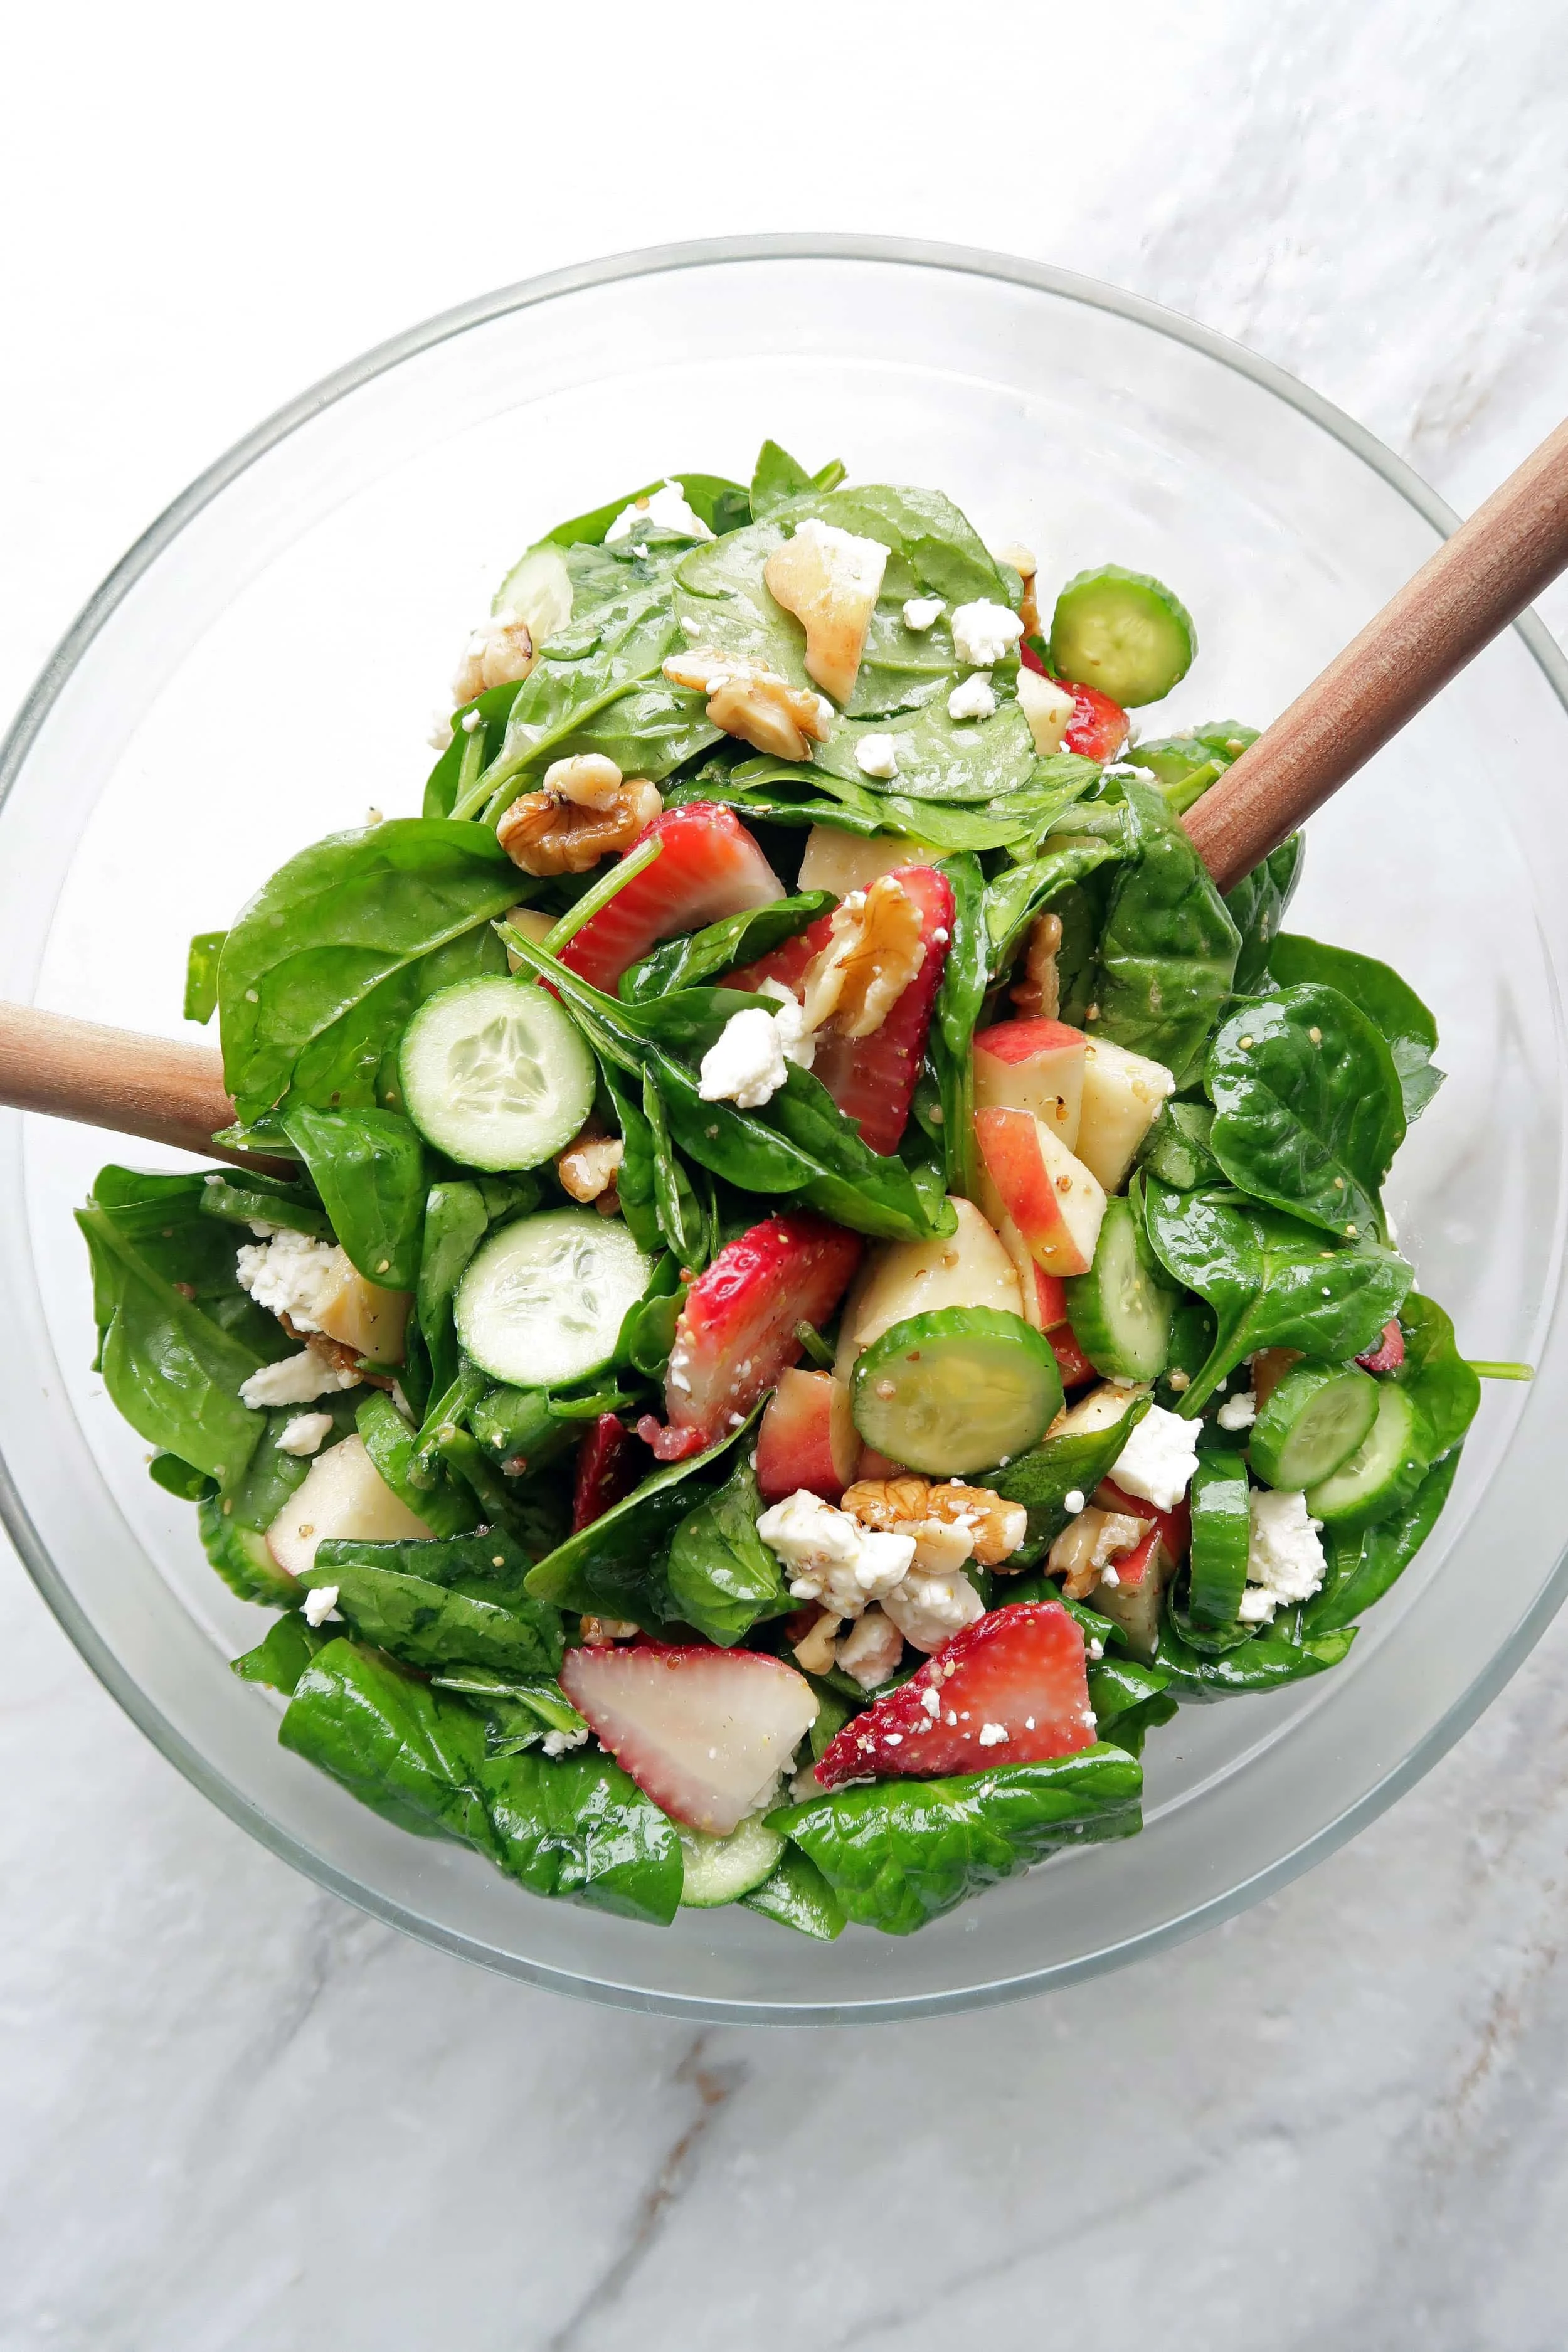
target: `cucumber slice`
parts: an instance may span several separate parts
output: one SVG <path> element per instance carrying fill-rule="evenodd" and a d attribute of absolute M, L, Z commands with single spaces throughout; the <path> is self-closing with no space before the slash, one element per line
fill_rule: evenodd
<path fill-rule="evenodd" d="M 1190 1614 L 1195 1624 L 1215 1627 L 1230 1624 L 1236 1619 L 1246 1585 L 1250 1528 L 1249 1486 L 1245 1465 L 1236 1454 L 1221 1454 L 1201 1457 L 1190 1488 L 1191 1547 Z"/>
<path fill-rule="evenodd" d="M 1356 1366 L 1306 1358 L 1292 1367 L 1274 1390 L 1254 1424 L 1247 1448 L 1251 1465 L 1258 1477 L 1278 1489 L 1317 1487 L 1347 1462 L 1369 1435 L 1379 1412 L 1379 1384 Z"/>
<path fill-rule="evenodd" d="M 785 1841 L 759 1813 L 745 1821 L 726 1837 L 712 1836 L 677 1823 L 684 1866 L 680 1907 L 707 1908 L 730 1904 L 752 1892 L 771 1877 L 784 1851 Z"/>
<path fill-rule="evenodd" d="M 1407 1391 L 1395 1381 L 1377 1381 L 1377 1413 L 1370 1433 L 1358 1449 L 1330 1476 L 1306 1492 L 1308 1513 L 1326 1525 L 1352 1530 L 1394 1514 L 1413 1496 L 1429 1465 L 1422 1451 L 1415 1412 Z"/>
<path fill-rule="evenodd" d="M 619 1221 L 606 1220 L 592 1209 L 569 1208 L 540 1213 L 504 1226 L 479 1249 L 465 1273 L 453 1301 L 456 1328 L 462 1349 L 484 1372 L 510 1387 L 547 1388 L 575 1381 L 612 1360 L 625 1314 L 645 1293 L 654 1265 Z"/>
<path fill-rule="evenodd" d="M 1092 1265 L 1088 1274 L 1069 1278 L 1065 1286 L 1068 1321 L 1083 1352 L 1101 1375 L 1151 1381 L 1167 1368 L 1174 1301 L 1172 1292 L 1156 1282 L 1142 1251 L 1137 1218 L 1129 1199 L 1118 1195 L 1108 1202 Z"/>
<path fill-rule="evenodd" d="M 856 1364 L 852 1384 L 852 1416 L 866 1443 L 894 1461 L 930 1475 L 955 1475 L 1006 1461 L 1032 1446 L 1063 1406 L 1060 1377 L 1049 1342 L 1019 1317 L 1002 1310 L 979 1307 L 937 1310 L 894 1324 L 865 1351 Z"/>
<path fill-rule="evenodd" d="M 1047 666 L 1056 677 L 1095 688 L 1126 709 L 1160 700 L 1185 676 L 1197 650 L 1193 620 L 1176 597 L 1158 580 L 1111 565 L 1077 574 L 1059 593 L 1052 620 Z"/>
<path fill-rule="evenodd" d="M 404 1036 L 399 1057 L 400 1084 L 406 1113 L 429 1142 L 462 1166 L 494 1172 L 533 1168 L 561 1150 L 579 1132 L 593 1104 L 595 1067 L 587 1044 L 557 1000 L 531 979 L 495 976 L 455 984 L 432 995 L 415 1015 Z"/>

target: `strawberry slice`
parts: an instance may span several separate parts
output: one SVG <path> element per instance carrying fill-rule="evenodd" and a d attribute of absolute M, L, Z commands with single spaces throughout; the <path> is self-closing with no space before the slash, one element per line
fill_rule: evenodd
<path fill-rule="evenodd" d="M 574 1534 L 594 1522 L 631 1492 L 637 1481 L 633 1436 L 614 1412 L 598 1416 L 580 1444 L 575 1465 L 571 1530 Z"/>
<path fill-rule="evenodd" d="M 562 952 L 561 961 L 598 990 L 613 993 L 623 971 L 663 940 L 778 899 L 786 894 L 756 842 L 728 806 L 693 802 L 660 814 L 638 837 L 639 842 L 655 834 L 662 841 L 661 854 L 584 925 Z"/>
<path fill-rule="evenodd" d="M 1358 1356 L 1355 1360 L 1362 1367 L 1372 1373 L 1384 1373 L 1398 1370 L 1404 1364 L 1405 1352 L 1403 1330 L 1397 1319 L 1392 1319 L 1384 1326 L 1380 1340 L 1374 1348 Z"/>
<path fill-rule="evenodd" d="M 1101 1480 L 1093 1498 L 1097 1507 L 1153 1523 L 1153 1531 L 1173 1560 L 1186 1557 L 1190 1543 L 1190 1507 L 1184 1500 L 1170 1512 L 1162 1511 L 1146 1499 L 1131 1496 L 1108 1477 Z"/>
<path fill-rule="evenodd" d="M 830 1742 L 816 1768 L 816 1778 L 826 1789 L 873 1776 L 934 1777 L 1065 1756 L 1094 1744 L 1096 1720 L 1089 1699 L 1083 1635 L 1059 1601 L 1008 1605 L 985 1614 L 954 1636 L 905 1683 L 851 1720 Z"/>
<path fill-rule="evenodd" d="M 795 1329 L 803 1320 L 819 1326 L 831 1317 L 858 1265 L 863 1247 L 860 1238 L 816 1215 L 805 1213 L 770 1218 L 729 1243 L 691 1286 L 679 1318 L 666 1376 L 667 1427 L 651 1440 L 659 1460 L 672 1461 L 712 1444 L 740 1423 L 802 1350 Z"/>
<path fill-rule="evenodd" d="M 918 905 L 926 952 L 920 970 L 891 1007 L 879 1029 L 868 1037 L 848 1040 L 826 1032 L 819 1037 L 813 1068 L 842 1111 L 856 1122 L 868 1147 L 886 1156 L 896 1150 L 903 1135 L 921 1065 L 934 1000 L 942 976 L 954 913 L 953 893 L 948 878 L 929 866 L 897 868 L 894 876 Z M 832 917 L 826 916 L 769 954 L 727 977 L 726 986 L 755 991 L 765 978 L 776 980 L 798 992 L 807 966 L 828 940 Z"/>
<path fill-rule="evenodd" d="M 711 1835 L 726 1836 L 762 1804 L 817 1714 L 819 1702 L 802 1675 L 773 1658 L 747 1651 L 641 1644 L 626 1648 L 568 1649 L 560 1670 L 561 1685 L 600 1740 L 641 1789 L 672 1818 Z"/>

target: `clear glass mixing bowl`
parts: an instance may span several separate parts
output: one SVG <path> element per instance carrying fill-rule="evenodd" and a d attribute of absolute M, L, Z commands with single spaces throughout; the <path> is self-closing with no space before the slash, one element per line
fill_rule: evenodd
<path fill-rule="evenodd" d="M 633 255 L 526 284 L 422 326 L 301 398 L 193 486 L 110 577 L 48 665 L 0 763 L 0 995 L 176 1034 L 187 935 L 219 926 L 288 853 L 331 829 L 417 808 L 427 726 L 467 629 L 519 551 L 556 520 L 678 465 L 745 475 L 763 436 L 867 478 L 942 484 L 992 540 L 1033 545 L 1048 590 L 1078 567 L 1110 559 L 1167 577 L 1197 616 L 1204 649 L 1157 725 L 1273 715 L 1435 547 L 1452 518 L 1415 477 L 1368 436 L 1268 363 L 1131 296 L 1020 260 L 892 242 L 774 238 Z M 1503 1684 L 1563 1597 L 1560 1440 L 1568 1380 L 1562 1308 L 1564 1052 L 1558 989 L 1568 951 L 1568 676 L 1532 618 L 1503 638 L 1317 821 L 1293 925 L 1393 960 L 1436 1008 L 1449 1080 L 1400 1155 L 1392 1202 L 1424 1284 L 1452 1309 L 1468 1352 L 1536 1361 L 1535 1386 L 1489 1389 L 1442 1528 L 1336 1672 L 1289 1694 L 1189 1708 L 1150 1742 L 1144 1834 L 1056 1861 L 904 1942 L 858 1931 L 820 1948 L 741 1910 L 683 1915 L 667 1934 L 527 1896 L 469 1853 L 404 1836 L 275 1744 L 278 1702 L 227 1672 L 267 1621 L 229 1597 L 201 1558 L 191 1512 L 149 1482 L 144 1444 L 112 1412 L 93 1374 L 88 1265 L 70 1218 L 102 1159 L 173 1160 L 106 1135 L 7 1115 L 0 1125 L 0 1423 L 5 1520 L 39 1587 L 89 1664 L 160 1749 L 237 1822 L 323 1885 L 431 1942 L 520 1977 L 603 2000 L 726 2019 L 837 2021 L 973 2006 L 1110 1967 L 1230 1914 L 1332 1848 L 1428 1768 Z"/>

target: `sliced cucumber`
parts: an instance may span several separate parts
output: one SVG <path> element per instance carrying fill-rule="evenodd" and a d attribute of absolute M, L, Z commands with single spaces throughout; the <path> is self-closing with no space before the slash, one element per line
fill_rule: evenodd
<path fill-rule="evenodd" d="M 931 1475 L 958 1475 L 1006 1461 L 1033 1445 L 1062 1406 L 1062 1387 L 1054 1354 L 1047 1339 L 1014 1313 L 979 1307 L 937 1310 L 896 1323 L 867 1349 L 856 1363 L 852 1386 L 852 1416 L 865 1442 L 894 1461 Z"/>
<path fill-rule="evenodd" d="M 619 1221 L 607 1220 L 591 1209 L 568 1208 L 526 1217 L 500 1229 L 475 1254 L 453 1300 L 456 1328 L 462 1349 L 484 1372 L 510 1386 L 539 1389 L 574 1381 L 611 1360 L 625 1314 L 645 1293 L 654 1265 Z"/>
<path fill-rule="evenodd" d="M 1108 1202 L 1090 1271 L 1069 1279 L 1065 1286 L 1068 1321 L 1083 1352 L 1101 1375 L 1150 1381 L 1164 1370 L 1168 1364 L 1174 1299 L 1172 1292 L 1156 1282 L 1142 1249 L 1138 1221 L 1130 1200 L 1118 1195 Z"/>
<path fill-rule="evenodd" d="M 759 1813 L 745 1821 L 726 1837 L 712 1836 L 677 1823 L 684 1866 L 681 1907 L 714 1908 L 737 1901 L 770 1879 L 784 1851 L 785 1841 Z"/>
<path fill-rule="evenodd" d="M 496 976 L 456 984 L 431 996 L 407 1025 L 398 1058 L 401 1087 L 407 1114 L 428 1141 L 459 1164 L 489 1172 L 533 1168 L 563 1148 L 580 1130 L 593 1104 L 595 1078 L 592 1051 L 557 999 L 531 979 Z"/>
<path fill-rule="evenodd" d="M 520 614 L 527 624 L 536 652 L 570 620 L 574 603 L 574 584 L 565 557 L 560 547 L 547 541 L 528 551 L 502 583 L 491 608 L 498 614 L 509 609 Z"/>
<path fill-rule="evenodd" d="M 1190 1488 L 1191 1536 L 1191 1573 L 1190 1614 L 1196 1624 L 1214 1627 L 1231 1623 L 1237 1617 L 1246 1585 L 1250 1528 L 1249 1484 L 1244 1464 L 1237 1454 L 1220 1454 L 1201 1457 Z"/>
<path fill-rule="evenodd" d="M 1052 620 L 1048 666 L 1054 676 L 1094 688 L 1126 709 L 1159 700 L 1184 677 L 1197 651 L 1193 620 L 1176 597 L 1158 580 L 1111 565 L 1078 574 L 1059 593 Z"/>
<path fill-rule="evenodd" d="M 1306 1503 L 1310 1515 L 1331 1527 L 1353 1529 L 1391 1515 L 1413 1496 L 1430 1465 L 1422 1451 L 1416 1414 L 1407 1391 L 1395 1381 L 1377 1381 L 1377 1415 L 1365 1440 L 1333 1474 L 1306 1492 Z"/>
<path fill-rule="evenodd" d="M 1315 1488 L 1342 1466 L 1368 1437 L 1379 1412 L 1379 1384 L 1357 1366 L 1305 1358 L 1292 1367 L 1276 1387 L 1254 1423 L 1247 1449 L 1253 1470 L 1267 1484 L 1280 1489 Z"/>

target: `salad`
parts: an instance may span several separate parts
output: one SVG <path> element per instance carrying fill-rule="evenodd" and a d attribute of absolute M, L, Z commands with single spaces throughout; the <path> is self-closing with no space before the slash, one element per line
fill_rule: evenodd
<path fill-rule="evenodd" d="M 731 1902 L 821 1939 L 850 1923 L 903 1935 L 1060 1850 L 1139 1830 L 1143 1742 L 1179 1708 L 1329 1673 L 1438 1519 L 1480 1391 L 1441 1307 L 1418 1293 L 1380 1195 L 1397 1146 L 1440 1082 L 1432 1015 L 1385 964 L 1281 928 L 1302 857 L 1294 837 L 1222 898 L 1180 821 L 1254 738 L 1230 720 L 1142 740 L 1127 717 L 1175 688 L 1196 652 L 1190 616 L 1161 582 L 1110 564 L 1067 580 L 1047 613 L 1026 550 L 992 551 L 942 493 L 812 475 L 768 442 L 750 485 L 684 473 L 564 523 L 521 557 L 467 647 L 420 816 L 372 821 L 300 851 L 189 958 L 186 1014 L 218 1020 L 242 1164 L 156 1176 L 106 1167 L 79 1218 L 91 1257 L 102 1378 L 231 1591 L 278 1613 L 234 1672 L 284 1696 L 280 1740 L 408 1832 L 464 1841 L 523 1887 L 651 1923 Z"/>

